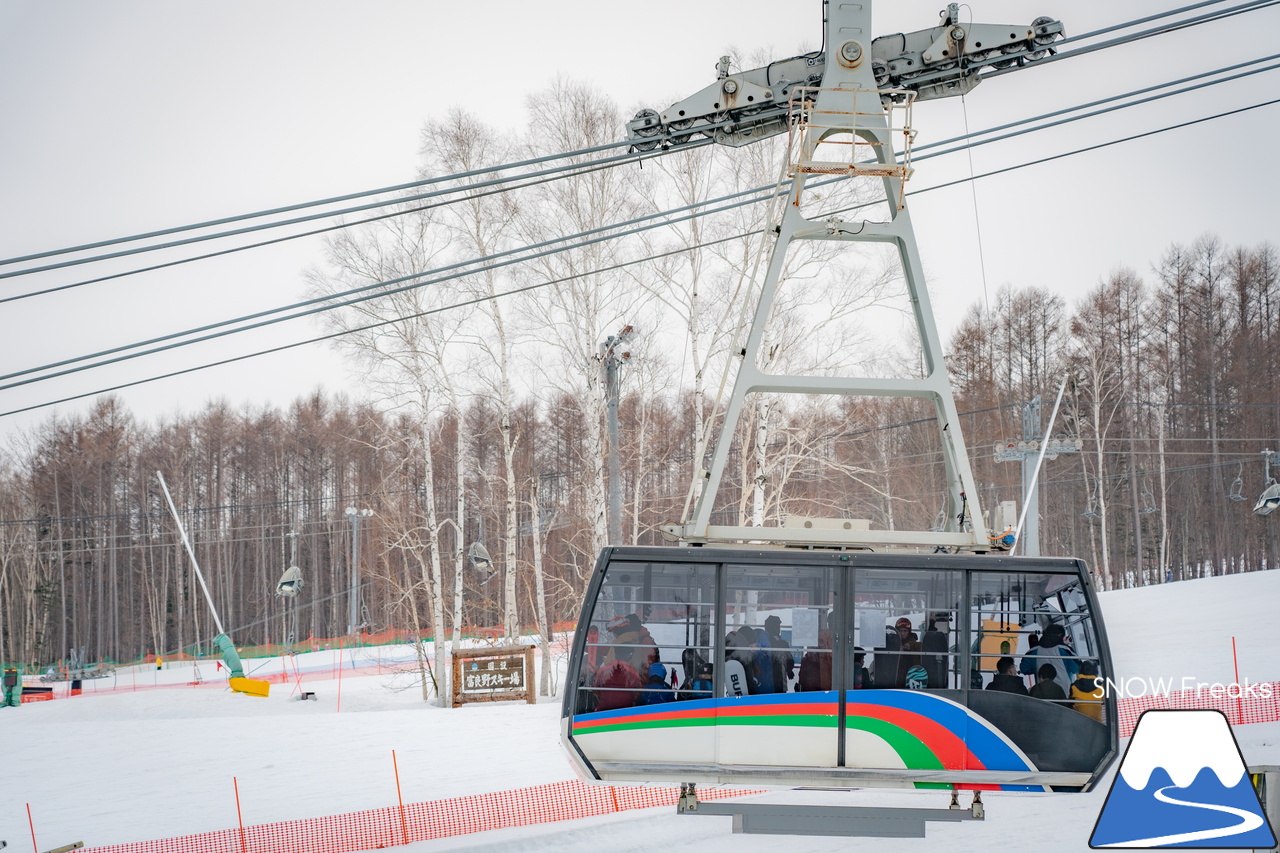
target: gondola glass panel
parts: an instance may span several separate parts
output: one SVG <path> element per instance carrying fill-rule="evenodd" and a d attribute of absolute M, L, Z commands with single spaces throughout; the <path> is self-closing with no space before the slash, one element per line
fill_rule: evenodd
<path fill-rule="evenodd" d="M 970 708 L 994 723 L 1039 771 L 1092 773 L 1112 746 L 1107 724 L 1114 704 L 1105 700 L 1098 677 L 1108 675 L 1089 598 L 1078 574 L 975 572 L 971 576 L 970 618 L 972 627 Z"/>
<path fill-rule="evenodd" d="M 716 566 L 700 563 L 614 562 L 609 565 L 589 619 L 577 694 L 574 734 L 595 759 L 609 761 L 712 761 L 715 753 L 714 729 L 685 715 L 678 715 L 689 724 L 672 726 L 672 709 L 711 701 L 713 688 L 710 672 L 716 653 L 714 638 Z"/>
<path fill-rule="evenodd" d="M 960 687 L 953 637 L 958 604 L 963 598 L 964 573 L 960 571 L 885 569 L 859 569 L 854 580 L 854 620 L 849 633 L 856 638 L 855 653 L 869 653 L 863 667 L 854 669 L 853 688 L 890 688 L 923 690 L 956 689 Z"/>

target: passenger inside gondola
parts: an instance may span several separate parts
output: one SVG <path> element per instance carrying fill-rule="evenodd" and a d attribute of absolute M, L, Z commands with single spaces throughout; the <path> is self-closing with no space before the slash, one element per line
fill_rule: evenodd
<path fill-rule="evenodd" d="M 594 683 L 597 695 L 596 710 L 603 711 L 631 707 L 636 704 L 639 691 L 645 686 L 638 667 L 643 666 L 647 674 L 649 663 L 648 645 L 642 642 L 642 625 L 638 616 L 632 612 L 609 621 L 607 629 L 614 640 L 604 655 Z M 656 658 L 656 643 L 652 653 Z"/>
<path fill-rule="evenodd" d="M 697 649 L 690 647 L 684 649 L 681 655 L 681 665 L 683 672 L 683 679 L 684 689 L 688 690 L 689 686 L 698 676 L 702 667 L 706 662 Z"/>
<path fill-rule="evenodd" d="M 832 656 L 831 650 L 833 638 L 832 631 L 824 629 L 819 632 L 818 640 L 819 648 L 806 651 L 802 656 L 796 690 L 806 692 L 831 690 Z"/>
<path fill-rule="evenodd" d="M 1097 721 L 1102 722 L 1102 701 L 1104 697 L 1102 682 L 1098 675 L 1098 668 L 1096 663 L 1092 661 L 1082 661 L 1080 665 L 1080 676 L 1071 684 L 1070 693 L 1070 698 L 1075 701 L 1073 709 Z"/>
<path fill-rule="evenodd" d="M 1041 665 L 1038 671 L 1036 684 L 1029 691 L 1030 697 L 1048 700 L 1061 701 L 1066 699 L 1066 695 L 1062 687 L 1055 680 L 1056 670 L 1051 664 L 1047 663 Z"/>
<path fill-rule="evenodd" d="M 921 644 L 922 662 L 928 676 L 928 689 L 941 689 L 947 687 L 947 681 L 950 616 L 945 613 L 937 613 L 929 622 Z"/>
<path fill-rule="evenodd" d="M 666 671 L 664 666 L 660 663 L 655 662 L 649 666 L 648 676 L 639 699 L 639 704 L 659 704 L 674 701 L 675 697 L 674 691 L 666 682 Z"/>
<path fill-rule="evenodd" d="M 901 617 L 895 624 L 895 629 L 898 635 L 901 652 L 898 656 L 897 676 L 894 685 L 902 689 L 913 685 L 908 685 L 909 677 L 913 668 L 920 668 L 922 672 L 920 651 L 921 647 L 918 637 L 912 629 L 912 624 L 909 618 Z"/>
<path fill-rule="evenodd" d="M 775 615 L 771 615 L 765 619 L 765 634 L 764 647 L 768 649 L 769 662 L 771 667 L 774 692 L 788 692 L 789 686 L 795 675 L 795 662 L 788 643 L 781 635 L 781 618 Z"/>
<path fill-rule="evenodd" d="M 756 685 L 753 694 L 764 694 L 778 692 L 775 683 L 775 675 L 769 638 L 765 629 L 755 629 L 755 649 L 754 656 Z"/>
<path fill-rule="evenodd" d="M 724 681 L 724 695 L 728 697 L 739 697 L 759 693 L 758 666 L 756 657 L 757 641 L 755 629 L 744 624 L 726 637 Z"/>
<path fill-rule="evenodd" d="M 680 698 L 686 700 L 711 699 L 713 694 L 713 668 L 711 663 L 700 662 L 692 677 L 685 681 L 685 685 L 680 692 Z"/>
<path fill-rule="evenodd" d="M 1077 677 L 1079 669 L 1075 651 L 1065 641 L 1065 629 L 1063 625 L 1055 622 L 1046 626 L 1039 638 L 1028 652 L 1022 659 L 1019 670 L 1023 675 L 1036 675 L 1043 664 L 1052 666 L 1060 689 L 1072 683 Z"/>
<path fill-rule="evenodd" d="M 1014 659 L 1009 656 L 1003 656 L 997 662 L 997 672 L 985 689 L 989 690 L 1012 693 L 1027 696 L 1029 692 L 1022 677 L 1014 673 Z"/>
<path fill-rule="evenodd" d="M 864 666 L 865 656 L 865 651 L 860 647 L 855 647 L 854 662 L 854 689 L 870 689 L 873 685 L 868 669 Z"/>

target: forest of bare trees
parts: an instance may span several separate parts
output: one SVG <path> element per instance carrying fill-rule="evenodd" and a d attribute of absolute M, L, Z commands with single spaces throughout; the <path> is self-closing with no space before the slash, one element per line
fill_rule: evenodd
<path fill-rule="evenodd" d="M 733 153 L 701 148 L 630 170 L 593 170 L 508 193 L 474 193 L 463 204 L 412 210 L 335 236 L 307 277 L 311 295 L 327 297 L 476 258 L 492 258 L 445 282 L 400 291 L 325 315 L 366 390 L 360 401 L 315 393 L 283 406 L 249 410 L 224 399 L 167 421 L 141 422 L 115 397 L 101 398 L 87 415 L 58 416 L 11 440 L 0 456 L 0 660 L 44 666 L 83 648 L 89 660 L 126 660 L 206 646 L 214 630 L 154 472 L 164 471 L 229 634 L 241 645 L 284 644 L 348 633 L 353 521 L 346 508 L 368 509 L 359 537 L 363 631 L 415 630 L 433 638 L 439 664 L 445 643 L 480 630 L 546 634 L 576 617 L 595 555 L 606 543 L 607 439 L 599 344 L 626 323 L 645 333 L 626 361 L 620 419 L 624 542 L 660 544 L 659 524 L 681 518 L 720 383 L 762 240 L 751 207 L 598 243 L 580 237 L 565 251 L 503 266 L 496 258 L 558 237 L 775 179 L 777 147 L 762 143 Z M 1023 405 L 1037 395 L 1050 402 L 1066 376 L 1063 407 L 1053 431 L 1081 437 L 1082 450 L 1047 461 L 1041 479 L 1041 551 L 1085 558 L 1105 589 L 1275 566 L 1278 521 L 1250 512 L 1265 482 L 1263 450 L 1280 449 L 1277 258 L 1271 246 L 1231 247 L 1207 235 L 1188 245 L 1173 245 L 1144 272 L 1115 269 L 1074 305 L 1037 287 L 1005 287 L 989 305 L 973 304 L 950 340 L 948 361 L 983 507 L 1021 498 L 1019 466 L 996 461 L 993 446 L 1021 434 Z M 941 455 L 930 409 L 913 400 L 854 398 L 812 400 L 760 395 L 739 425 L 717 513 L 730 524 L 780 524 L 790 515 L 867 519 L 875 528 L 928 529 L 939 525 Z M 767 358 L 792 370 L 918 372 L 910 342 L 892 357 L 865 318 L 893 311 L 895 268 L 882 258 L 838 259 L 819 249 L 791 260 L 786 293 L 773 317 Z M 615 140 L 622 120 L 614 107 L 588 89 L 563 83 L 531 101 L 533 143 L 498 134 L 460 111 L 423 129 L 423 173 L 442 174 Z M 274 595 L 276 579 L 294 561 L 307 582 L 295 603 Z M 466 559 L 474 542 L 490 553 L 493 572 Z M 857 198 L 852 186 L 830 197 L 832 206 Z"/>

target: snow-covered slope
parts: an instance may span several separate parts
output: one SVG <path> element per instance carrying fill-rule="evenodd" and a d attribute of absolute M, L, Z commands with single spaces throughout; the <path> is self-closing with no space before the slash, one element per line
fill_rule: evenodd
<path fill-rule="evenodd" d="M 237 825 L 234 777 L 246 825 L 385 807 L 396 803 L 394 749 L 405 803 L 502 790 L 573 778 L 558 745 L 559 702 L 467 706 L 450 712 L 423 702 L 419 691 L 388 675 L 309 682 L 319 701 L 295 701 L 289 685 L 275 685 L 265 701 L 211 689 L 151 690 L 63 699 L 0 710 L 0 838 L 16 850 L 32 849 L 26 808 L 29 803 L 39 851 L 82 840 L 90 846 L 219 830 Z M 1103 608 L 1119 675 L 1233 681 L 1231 638 L 1236 637 L 1241 679 L 1280 681 L 1280 622 L 1273 611 L 1280 596 L 1280 572 L 1270 571 L 1103 594 Z M 648 811 L 413 844 L 413 853 L 438 850 L 621 851 L 675 850 L 776 851 L 782 838 L 732 835 L 728 818 L 678 816 L 667 810 Z M 928 840 L 893 842 L 893 851 L 990 851 L 993 846 L 1044 851 L 1083 851 L 1107 791 L 1082 795 L 989 797 L 986 822 L 931 826 Z M 854 793 L 774 792 L 769 800 L 936 807 L 946 805 L 938 792 L 869 791 Z M 1280 723 L 1237 728 L 1247 762 L 1280 764 Z M 118 674 L 119 685 L 185 684 L 194 674 L 189 666 Z M 804 851 L 849 850 L 848 839 L 804 839 Z M 337 652 L 323 651 L 300 657 L 299 665 L 332 669 Z M 280 671 L 280 661 L 267 661 L 260 672 Z"/>

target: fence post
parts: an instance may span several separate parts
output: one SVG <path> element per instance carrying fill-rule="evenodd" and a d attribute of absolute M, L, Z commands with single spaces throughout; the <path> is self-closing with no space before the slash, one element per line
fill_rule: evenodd
<path fill-rule="evenodd" d="M 233 786 L 235 793 L 236 804 L 242 853 L 247 853 L 247 845 L 241 809 L 240 799 L 238 789 L 238 781 L 236 777 L 233 777 Z"/>
<path fill-rule="evenodd" d="M 407 845 L 409 843 L 407 835 L 407 823 L 400 781 L 398 771 L 398 765 L 394 748 L 391 752 L 392 756 L 400 815 L 402 827 L 402 843 Z"/>
<path fill-rule="evenodd" d="M 1243 724 L 1242 701 L 1243 689 L 1240 684 L 1236 643 L 1236 638 L 1232 636 L 1233 662 L 1235 682 L 1237 690 L 1237 719 L 1234 724 L 1238 725 Z"/>

